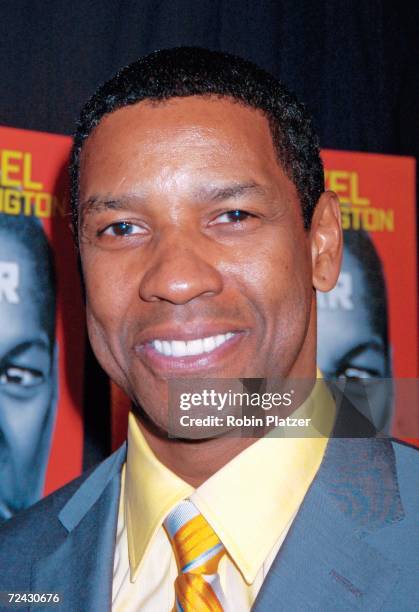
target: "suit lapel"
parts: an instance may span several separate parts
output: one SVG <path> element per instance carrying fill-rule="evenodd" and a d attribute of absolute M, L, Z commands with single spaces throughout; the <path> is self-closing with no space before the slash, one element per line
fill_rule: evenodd
<path fill-rule="evenodd" d="M 381 605 L 390 592 L 399 572 L 397 567 L 364 541 L 355 535 L 352 523 L 340 511 L 333 502 L 332 498 L 319 486 L 313 486 L 304 504 L 270 570 L 253 608 L 255 612 L 267 612 L 273 610 L 316 610 L 329 611 L 359 609 L 372 611 L 381 609 Z"/>
<path fill-rule="evenodd" d="M 38 561 L 32 569 L 31 588 L 32 592 L 44 592 L 59 593 L 62 597 L 62 602 L 65 609 L 76 611 L 103 612 L 111 609 L 113 562 L 120 487 L 120 472 L 125 456 L 125 445 L 96 469 L 84 482 L 59 513 L 58 519 L 62 526 L 63 535 L 57 545 L 56 539 L 50 553 Z"/>
<path fill-rule="evenodd" d="M 399 568 L 366 542 L 368 533 L 384 525 L 402 520 L 403 514 L 396 475 L 394 451 L 390 440 L 361 436 L 371 434 L 370 425 L 346 403 L 341 406 L 333 437 L 329 442 L 321 467 L 279 552 L 271 567 L 253 607 L 254 612 L 267 612 L 273 610 L 348 610 L 353 609 L 380 610 L 399 575 Z"/>

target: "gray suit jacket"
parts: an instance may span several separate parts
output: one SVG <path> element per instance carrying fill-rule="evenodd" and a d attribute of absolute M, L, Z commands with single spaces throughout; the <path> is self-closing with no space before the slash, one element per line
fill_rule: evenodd
<path fill-rule="evenodd" d="M 264 582 L 253 608 L 255 612 L 285 611 L 289 612 L 359 610 L 367 611 L 419 611 L 419 454 L 416 450 L 387 439 L 355 437 L 366 431 L 363 417 L 350 418 L 353 435 L 350 439 L 338 437 L 343 430 L 348 435 L 347 410 L 328 445 L 323 461 L 295 520 Z M 0 591 L 60 592 L 63 604 L 55 610 L 70 612 L 104 612 L 111 607 L 113 562 L 121 470 L 126 454 L 125 445 L 100 465 L 5 524 L 0 530 Z"/>

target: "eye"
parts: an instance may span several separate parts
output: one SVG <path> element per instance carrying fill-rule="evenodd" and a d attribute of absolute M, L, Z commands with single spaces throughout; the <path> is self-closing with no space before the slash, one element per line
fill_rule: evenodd
<path fill-rule="evenodd" d="M 40 384 L 44 381 L 44 375 L 39 371 L 27 368 L 24 368 L 16 366 L 10 366 L 0 370 L 0 385 L 16 385 L 16 386 L 28 388 L 36 386 Z"/>
<path fill-rule="evenodd" d="M 129 236 L 143 233 L 144 231 L 141 227 L 135 224 L 129 222 L 123 221 L 119 221 L 121 222 L 114 223 L 110 225 L 103 230 L 98 233 L 101 235 L 120 237 Z"/>
<path fill-rule="evenodd" d="M 215 219 L 216 223 L 230 223 L 241 222 L 245 221 L 250 218 L 256 216 L 244 210 L 236 209 L 235 210 L 231 210 L 224 213 L 220 215 Z"/>
<path fill-rule="evenodd" d="M 368 379 L 373 378 L 378 376 L 378 373 L 373 372 L 362 368 L 352 367 L 347 367 L 343 372 L 339 374 L 339 378 L 358 379 L 362 378 L 363 379 Z"/>

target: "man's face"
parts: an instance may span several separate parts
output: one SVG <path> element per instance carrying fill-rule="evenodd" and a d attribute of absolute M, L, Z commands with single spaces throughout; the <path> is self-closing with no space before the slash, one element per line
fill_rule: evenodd
<path fill-rule="evenodd" d="M 307 363 L 314 363 L 314 312 L 310 233 L 304 231 L 300 204 L 295 187 L 278 164 L 267 120 L 259 112 L 225 99 L 191 97 L 155 104 L 144 102 L 118 110 L 104 118 L 85 143 L 81 160 L 80 189 L 81 214 L 80 249 L 87 294 L 87 316 L 90 339 L 97 357 L 112 379 L 122 386 L 160 428 L 167 429 L 167 379 L 175 377 L 225 378 L 297 376 L 307 372 Z"/>
<path fill-rule="evenodd" d="M 42 324 L 42 300 L 36 299 L 39 289 L 32 255 L 17 241 L 0 231 L 0 260 L 2 272 L 0 299 L 0 319 L 3 323 L 0 328 L 0 520 L 7 518 L 38 500 L 42 493 L 46 464 L 48 457 L 55 402 L 55 384 L 53 352 L 48 335 Z"/>
<path fill-rule="evenodd" d="M 372 325 L 368 304 L 374 308 L 368 295 L 368 289 L 360 263 L 345 247 L 341 274 L 336 288 L 332 290 L 329 294 L 319 295 L 318 324 L 318 359 L 320 368 L 329 377 L 366 378 L 383 378 L 387 376 L 387 365 L 386 350 L 383 337 L 376 332 Z"/>

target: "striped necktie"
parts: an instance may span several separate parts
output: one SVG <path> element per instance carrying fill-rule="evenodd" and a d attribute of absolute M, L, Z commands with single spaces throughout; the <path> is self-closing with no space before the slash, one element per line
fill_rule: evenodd
<path fill-rule="evenodd" d="M 175 605 L 174 610 L 178 612 L 223 612 L 223 595 L 217 571 L 218 564 L 225 551 L 224 547 L 213 530 L 191 501 L 187 500 L 177 505 L 164 522 L 165 528 L 169 536 L 175 555 L 179 573 L 175 581 Z"/>

